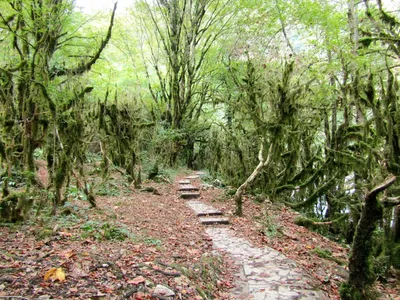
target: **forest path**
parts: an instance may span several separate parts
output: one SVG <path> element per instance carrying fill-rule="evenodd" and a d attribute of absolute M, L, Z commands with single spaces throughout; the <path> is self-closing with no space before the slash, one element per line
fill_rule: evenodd
<path fill-rule="evenodd" d="M 311 278 L 306 275 L 297 267 L 295 262 L 274 249 L 267 247 L 260 248 L 252 246 L 247 240 L 235 236 L 235 232 L 231 229 L 221 225 L 229 223 L 229 219 L 223 216 L 223 213 L 209 205 L 203 203 L 199 200 L 189 200 L 185 204 L 192 209 L 199 218 L 199 220 L 203 225 L 207 226 L 206 231 L 213 243 L 213 247 L 217 250 L 226 253 L 231 256 L 234 262 L 238 267 L 238 272 L 234 274 L 236 287 L 230 291 L 232 299 L 278 300 L 307 299 L 326 299 L 325 295 L 320 291 L 310 286 Z M 181 198 L 187 199 L 200 198 L 200 194 L 199 190 L 190 180 L 196 180 L 203 174 L 199 172 L 192 176 L 186 177 L 185 180 L 178 181 L 178 192 L 185 191 L 181 194 Z M 186 196 L 193 190 L 197 191 L 190 196 Z"/>

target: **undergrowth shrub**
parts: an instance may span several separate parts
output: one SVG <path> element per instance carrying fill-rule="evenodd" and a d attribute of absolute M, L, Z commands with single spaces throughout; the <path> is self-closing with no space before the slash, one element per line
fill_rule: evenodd
<path fill-rule="evenodd" d="M 82 233 L 82 237 L 85 238 L 91 237 L 97 240 L 114 240 L 123 241 L 132 235 L 131 234 L 128 229 L 122 226 L 118 226 L 110 224 L 107 222 L 102 223 L 95 221 L 89 220 L 81 226 Z"/>

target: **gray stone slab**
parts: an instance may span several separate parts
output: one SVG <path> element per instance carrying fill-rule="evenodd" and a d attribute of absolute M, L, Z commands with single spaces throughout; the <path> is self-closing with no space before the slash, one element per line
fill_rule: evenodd
<path fill-rule="evenodd" d="M 254 300 L 291 300 L 298 299 L 311 300 L 328 299 L 326 295 L 321 291 L 315 289 L 309 285 L 310 278 L 299 269 L 294 261 L 289 259 L 281 253 L 271 248 L 266 247 L 262 248 L 253 247 L 247 240 L 235 236 L 235 232 L 231 229 L 227 227 L 210 226 L 212 227 L 207 227 L 206 232 L 213 241 L 214 248 L 224 252 L 231 256 L 234 262 L 238 267 L 239 272 L 234 274 L 236 287 L 230 291 L 231 299 Z M 197 215 L 205 214 L 209 215 L 214 212 L 222 213 L 213 207 L 205 204 L 197 200 L 189 200 L 185 204 L 193 209 Z M 229 219 L 221 216 L 199 217 L 200 222 L 205 225 L 224 224 L 229 224 Z"/>
<path fill-rule="evenodd" d="M 199 177 L 199 175 L 191 175 L 193 176 L 188 176 L 184 178 L 188 180 L 194 179 L 198 179 Z"/>
<path fill-rule="evenodd" d="M 195 213 L 198 217 L 209 216 L 219 216 L 224 214 L 219 210 L 218 210 L 211 206 L 205 204 L 199 201 L 193 200 L 186 202 L 186 205 L 196 212 Z"/>
<path fill-rule="evenodd" d="M 229 224 L 229 219 L 225 217 L 200 217 L 199 219 L 202 224 L 205 225 L 226 224 Z"/>
<path fill-rule="evenodd" d="M 246 286 L 248 294 L 255 299 L 265 300 L 272 299 L 282 300 L 305 299 L 312 300 L 327 299 L 323 292 L 316 290 L 309 285 L 310 278 L 298 270 L 294 261 L 290 260 L 281 253 L 267 247 L 263 248 L 257 248 L 251 245 L 243 238 L 236 237 L 234 231 L 225 227 L 209 227 L 205 230 L 212 240 L 215 248 L 223 251 L 231 255 L 235 263 L 239 265 L 241 272 L 237 274 L 237 279 L 236 283 L 239 289 Z M 236 299 L 235 291 L 231 291 L 232 295 Z"/>
<path fill-rule="evenodd" d="M 194 174 L 200 176 L 204 176 L 207 174 L 205 172 L 199 171 Z"/>
<path fill-rule="evenodd" d="M 199 189 L 199 188 L 189 184 L 187 185 L 183 185 L 178 188 L 179 191 L 198 191 Z"/>
<path fill-rule="evenodd" d="M 177 182 L 180 184 L 183 185 L 191 184 L 191 181 L 189 180 L 181 180 Z"/>
<path fill-rule="evenodd" d="M 193 199 L 198 198 L 200 197 L 200 193 L 196 192 L 182 192 L 180 195 L 181 198 L 186 199 Z"/>
<path fill-rule="evenodd" d="M 220 211 L 218 210 L 214 210 L 212 211 L 202 212 L 196 213 L 197 218 L 198 217 L 215 216 L 221 216 L 224 214 Z"/>

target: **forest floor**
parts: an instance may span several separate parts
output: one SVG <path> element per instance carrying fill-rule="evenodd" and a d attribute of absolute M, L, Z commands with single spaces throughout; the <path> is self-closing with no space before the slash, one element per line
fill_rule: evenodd
<path fill-rule="evenodd" d="M 17 299 L 191 299 L 230 299 L 229 292 L 234 286 L 234 274 L 237 268 L 229 256 L 215 253 L 212 247 L 212 242 L 190 208 L 185 205 L 185 200 L 179 198 L 174 181 L 157 183 L 148 180 L 142 184 L 149 191 L 137 190 L 125 183 L 125 179 L 116 174 L 97 188 L 97 208 L 92 210 L 79 192 L 70 189 L 70 199 L 65 207 L 59 210 L 57 216 L 33 215 L 27 223 L 15 225 L 4 224 L 0 228 L 0 298 Z M 244 200 L 244 217 L 233 217 L 234 203 L 225 195 L 224 190 L 207 185 L 201 192 L 201 201 L 221 210 L 231 218 L 229 227 L 239 237 L 244 238 L 257 247 L 271 247 L 295 261 L 302 270 L 312 278 L 312 284 L 325 292 L 332 299 L 339 299 L 338 288 L 348 275 L 346 270 L 348 249 L 316 233 L 293 223 L 298 214 L 285 207 L 267 202 L 258 204 L 249 197 Z M 384 299 L 400 299 L 400 281 L 391 277 L 386 284 L 376 284 L 382 293 Z M 167 298 L 168 293 L 175 294 L 172 298 Z"/>

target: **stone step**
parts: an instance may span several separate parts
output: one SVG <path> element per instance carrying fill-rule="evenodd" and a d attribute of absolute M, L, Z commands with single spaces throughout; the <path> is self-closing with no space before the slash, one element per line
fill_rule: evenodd
<path fill-rule="evenodd" d="M 178 181 L 179 184 L 184 185 L 191 184 L 190 180 L 182 180 Z"/>
<path fill-rule="evenodd" d="M 195 173 L 195 175 L 200 176 L 204 176 L 207 174 L 205 172 L 199 171 Z"/>
<path fill-rule="evenodd" d="M 199 189 L 199 188 L 192 185 L 181 185 L 183 186 L 179 187 L 178 191 L 198 191 Z"/>
<path fill-rule="evenodd" d="M 199 175 L 191 175 L 193 176 L 189 176 L 185 177 L 186 180 L 197 179 L 199 178 Z"/>
<path fill-rule="evenodd" d="M 200 197 L 200 193 L 198 192 L 184 192 L 180 194 L 180 197 L 184 199 L 191 199 L 198 198 Z"/>
<path fill-rule="evenodd" d="M 199 217 L 216 216 L 222 216 L 223 214 L 222 212 L 218 210 L 213 210 L 215 211 L 209 211 L 196 213 L 196 216 Z"/>
<path fill-rule="evenodd" d="M 207 205 L 199 201 L 193 200 L 186 202 L 186 205 L 195 211 L 196 215 L 196 216 L 200 217 L 209 216 L 219 216 L 223 215 L 222 211 L 219 210 L 214 208 L 214 207 Z"/>
<path fill-rule="evenodd" d="M 229 224 L 229 219 L 225 217 L 200 217 L 199 219 L 202 224 L 204 225 L 208 225 L 225 224 Z"/>

